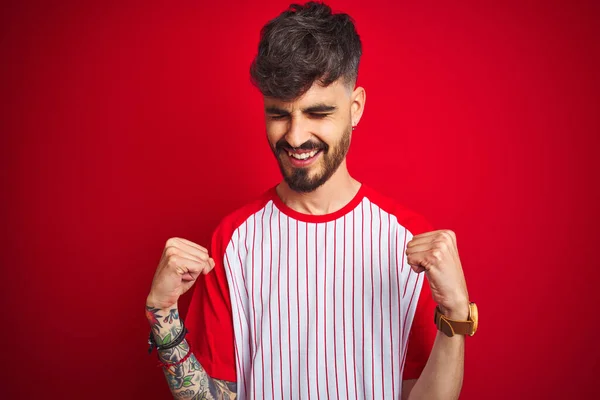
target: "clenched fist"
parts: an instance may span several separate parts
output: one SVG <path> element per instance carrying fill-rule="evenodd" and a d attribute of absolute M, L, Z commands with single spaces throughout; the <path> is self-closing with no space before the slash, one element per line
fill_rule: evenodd
<path fill-rule="evenodd" d="M 197 244 L 182 238 L 170 238 L 167 241 L 161 258 L 154 276 L 150 292 L 147 299 L 146 305 L 160 309 L 167 309 L 176 304 L 180 296 L 189 290 L 193 285 L 200 274 L 207 274 L 213 269 L 215 264 L 213 259 L 209 255 L 207 249 Z"/>
<path fill-rule="evenodd" d="M 458 252 L 455 232 L 449 230 L 437 230 L 416 235 L 408 242 L 406 251 L 407 262 L 416 273 L 425 272 L 427 276 L 434 301 L 439 305 L 443 313 L 451 319 L 460 320 L 466 320 L 468 316 L 468 309 L 469 297 L 462 267 Z"/>

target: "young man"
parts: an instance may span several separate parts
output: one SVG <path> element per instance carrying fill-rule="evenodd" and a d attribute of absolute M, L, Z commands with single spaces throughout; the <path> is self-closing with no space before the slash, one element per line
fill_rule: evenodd
<path fill-rule="evenodd" d="M 476 328 L 476 309 L 469 299 L 453 232 L 446 230 L 433 231 L 425 219 L 355 180 L 347 171 L 346 158 L 353 129 L 358 125 L 365 106 L 365 89 L 355 86 L 362 46 L 349 15 L 332 13 L 325 4 L 311 3 L 292 6 L 262 29 L 258 53 L 251 67 L 252 80 L 264 96 L 267 137 L 285 179 L 255 201 L 227 216 L 215 231 L 210 250 L 182 238 L 168 239 L 147 299 L 147 315 L 152 327 L 151 338 L 158 350 L 170 388 L 176 398 L 303 399 L 335 398 L 340 399 L 458 399 L 463 377 L 464 334 L 473 334 Z M 178 316 L 177 300 L 197 282 L 184 328 Z"/>

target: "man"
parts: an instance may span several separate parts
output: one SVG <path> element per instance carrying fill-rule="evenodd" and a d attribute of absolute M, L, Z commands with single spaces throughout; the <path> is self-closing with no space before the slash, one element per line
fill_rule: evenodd
<path fill-rule="evenodd" d="M 182 238 L 171 238 L 167 242 L 147 299 L 147 316 L 152 326 L 151 347 L 156 346 L 171 390 L 176 398 L 239 399 L 358 398 L 457 399 L 463 382 L 464 333 L 474 334 L 477 310 L 470 304 L 454 236 L 449 230 L 433 231 L 425 219 L 355 180 L 348 172 L 346 158 L 353 129 L 358 125 L 365 107 L 365 89 L 355 86 L 361 52 L 360 39 L 348 14 L 333 14 L 327 5 L 311 2 L 304 5 L 293 5 L 263 28 L 257 56 L 251 67 L 252 81 L 263 93 L 267 136 L 284 179 L 260 198 L 226 217 L 213 234 L 210 250 Z M 177 300 L 197 282 L 184 328 L 177 312 Z"/>

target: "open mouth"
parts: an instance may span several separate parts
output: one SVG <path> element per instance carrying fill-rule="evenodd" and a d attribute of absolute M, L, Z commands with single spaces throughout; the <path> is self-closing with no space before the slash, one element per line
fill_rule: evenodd
<path fill-rule="evenodd" d="M 314 157 L 315 155 L 321 151 L 322 150 L 316 149 L 309 152 L 302 152 L 300 153 L 288 151 L 288 155 L 293 158 L 299 160 L 307 160 Z"/>
<path fill-rule="evenodd" d="M 315 149 L 311 150 L 307 150 L 295 151 L 286 150 L 286 152 L 289 157 L 290 162 L 295 166 L 306 166 L 316 159 L 322 151 L 322 149 Z"/>

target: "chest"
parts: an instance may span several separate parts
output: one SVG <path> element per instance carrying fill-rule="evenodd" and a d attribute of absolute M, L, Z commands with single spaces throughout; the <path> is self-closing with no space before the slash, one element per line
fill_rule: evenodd
<path fill-rule="evenodd" d="M 376 302 L 381 315 L 399 306 L 409 289 L 410 268 L 406 263 L 404 253 L 406 244 L 412 235 L 392 217 L 373 207 L 361 207 L 333 221 L 316 223 L 299 221 L 282 214 L 273 206 L 252 217 L 234 233 L 225 255 L 226 268 L 232 300 L 246 316 L 259 314 L 260 319 L 265 311 L 280 311 L 281 304 L 294 306 L 307 311 L 295 313 L 295 323 L 302 323 L 317 317 L 318 312 L 331 315 L 365 306 L 364 302 L 371 303 L 372 313 Z"/>

